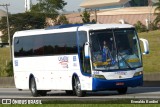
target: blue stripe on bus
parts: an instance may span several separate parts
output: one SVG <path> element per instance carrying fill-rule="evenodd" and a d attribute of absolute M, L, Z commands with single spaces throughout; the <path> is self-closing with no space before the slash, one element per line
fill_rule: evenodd
<path fill-rule="evenodd" d="M 92 90 L 94 91 L 105 90 L 115 90 L 119 88 L 132 87 L 142 86 L 143 84 L 143 75 L 139 75 L 141 76 L 136 76 L 132 78 L 126 79 L 124 79 L 120 80 L 122 79 L 116 80 L 107 80 L 103 79 L 93 78 L 92 86 Z M 125 85 L 115 85 L 118 83 L 122 83 Z"/>

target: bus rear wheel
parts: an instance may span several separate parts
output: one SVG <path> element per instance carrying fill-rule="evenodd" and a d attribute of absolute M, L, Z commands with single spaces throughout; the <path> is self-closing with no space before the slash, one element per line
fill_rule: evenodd
<path fill-rule="evenodd" d="M 38 93 L 35 80 L 34 78 L 31 78 L 30 85 L 30 90 L 33 97 L 37 97 L 38 95 Z"/>
<path fill-rule="evenodd" d="M 78 97 L 82 97 L 85 96 L 86 92 L 82 91 L 81 89 L 81 85 L 79 80 L 78 77 L 75 77 L 74 80 L 74 89 L 75 93 Z"/>
<path fill-rule="evenodd" d="M 119 94 L 126 94 L 128 89 L 126 86 L 125 88 L 121 88 L 117 90 Z"/>

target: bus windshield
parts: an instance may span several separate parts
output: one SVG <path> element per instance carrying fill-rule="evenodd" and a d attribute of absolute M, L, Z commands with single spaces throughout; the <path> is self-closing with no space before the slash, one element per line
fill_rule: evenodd
<path fill-rule="evenodd" d="M 137 68 L 142 66 L 142 60 L 141 55 L 139 42 L 137 34 L 134 28 L 130 29 L 120 29 L 108 30 L 104 30 L 90 31 L 90 35 L 91 51 L 91 57 L 92 61 L 93 69 L 96 70 L 108 71 L 117 69 L 132 69 Z"/>

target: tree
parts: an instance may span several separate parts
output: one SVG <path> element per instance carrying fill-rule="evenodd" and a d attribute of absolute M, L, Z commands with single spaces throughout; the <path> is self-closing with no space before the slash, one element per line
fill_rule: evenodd
<path fill-rule="evenodd" d="M 94 18 L 91 22 L 90 19 L 90 13 L 88 11 L 84 10 L 82 14 L 83 15 L 80 15 L 82 19 L 83 23 L 96 23 L 96 20 Z"/>
<path fill-rule="evenodd" d="M 65 15 L 60 15 L 57 22 L 58 25 L 67 24 L 69 24 L 69 22 Z"/>
<path fill-rule="evenodd" d="M 26 30 L 33 29 L 38 29 L 43 28 L 45 27 L 45 23 L 46 15 L 43 13 L 30 13 L 26 12 L 28 13 L 21 13 L 17 14 L 9 15 L 10 25 L 10 33 L 12 37 L 13 35 L 16 31 Z M 3 42 L 7 42 L 8 40 L 7 26 L 6 21 L 7 23 L 6 18 L 7 17 L 2 17 L 2 19 L 0 21 L 0 32 L 1 30 L 3 34 L 2 39 Z"/>
<path fill-rule="evenodd" d="M 139 21 L 134 25 L 138 33 L 139 32 L 143 32 L 147 31 L 147 29 L 145 25 L 144 25 Z"/>
<path fill-rule="evenodd" d="M 54 14 L 58 14 L 59 9 L 60 10 L 63 10 L 64 7 L 67 3 L 62 0 L 37 0 L 39 1 L 35 6 L 34 4 L 31 8 L 31 12 L 42 13 Z"/>
<path fill-rule="evenodd" d="M 157 25 L 160 21 L 160 0 L 157 0 L 159 1 L 155 3 L 154 6 L 156 6 L 155 10 L 154 11 L 154 15 L 155 13 L 156 17 L 154 21 L 155 25 Z"/>
<path fill-rule="evenodd" d="M 90 21 L 90 13 L 85 10 L 82 14 L 83 15 L 80 15 L 82 18 L 83 23 L 89 23 Z"/>

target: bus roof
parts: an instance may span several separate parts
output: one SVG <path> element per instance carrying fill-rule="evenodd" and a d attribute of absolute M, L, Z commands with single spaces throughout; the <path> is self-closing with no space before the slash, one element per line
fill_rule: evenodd
<path fill-rule="evenodd" d="M 56 33 L 61 33 L 62 31 L 65 32 L 72 32 L 77 31 L 77 27 L 79 31 L 84 31 L 95 30 L 106 29 L 127 28 L 133 28 L 134 26 L 127 24 L 70 24 L 68 25 L 61 25 L 57 26 L 49 27 L 45 29 L 37 29 L 31 30 L 17 31 L 14 35 L 14 37 L 23 36 L 35 35 L 39 34 L 43 34 Z"/>
<path fill-rule="evenodd" d="M 92 24 L 88 25 L 81 26 L 85 28 L 84 29 L 90 30 L 94 30 L 105 29 L 113 29 L 118 28 L 116 29 L 121 28 L 133 28 L 134 26 L 127 24 Z"/>

